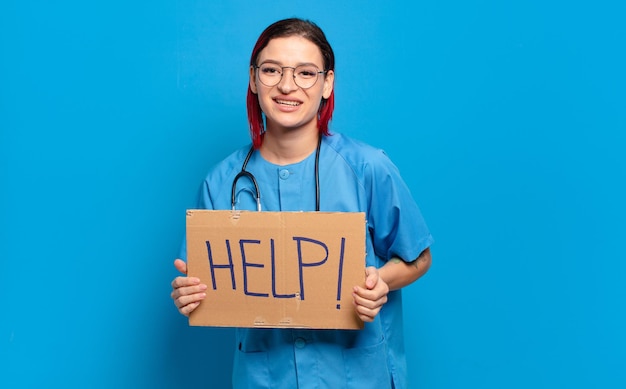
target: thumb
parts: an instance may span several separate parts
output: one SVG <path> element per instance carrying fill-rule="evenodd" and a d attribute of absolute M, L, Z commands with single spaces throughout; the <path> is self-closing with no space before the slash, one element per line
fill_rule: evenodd
<path fill-rule="evenodd" d="M 369 289 L 373 289 L 377 283 L 379 278 L 379 274 L 377 269 L 375 267 L 371 266 L 365 269 L 366 278 L 365 283 L 366 288 Z"/>
<path fill-rule="evenodd" d="M 187 267 L 186 263 L 182 260 L 181 259 L 177 259 L 174 261 L 174 265 L 178 271 L 186 275 L 187 275 Z"/>

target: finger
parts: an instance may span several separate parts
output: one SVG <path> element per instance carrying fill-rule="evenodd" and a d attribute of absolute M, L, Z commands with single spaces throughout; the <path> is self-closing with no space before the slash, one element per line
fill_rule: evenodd
<path fill-rule="evenodd" d="M 185 295 L 179 296 L 174 299 L 175 305 L 181 310 L 190 305 L 199 305 L 201 301 L 206 298 L 206 293 L 198 293 L 190 295 Z M 191 310 L 187 310 L 188 314 Z"/>
<path fill-rule="evenodd" d="M 203 300 L 206 296 L 206 285 L 200 284 L 191 286 L 175 288 L 171 293 L 171 297 L 174 301 L 175 304 L 179 309 L 187 305 Z"/>
<path fill-rule="evenodd" d="M 357 314 L 362 321 L 366 322 L 370 322 L 374 320 L 377 315 L 380 311 L 380 308 L 376 309 L 369 309 L 362 306 L 356 306 L 355 309 Z"/>
<path fill-rule="evenodd" d="M 182 260 L 181 259 L 177 259 L 174 261 L 174 265 L 178 271 L 186 275 L 187 275 L 187 267 L 186 263 Z"/>
<path fill-rule="evenodd" d="M 353 294 L 365 299 L 375 301 L 387 296 L 388 292 L 388 287 L 384 287 L 387 285 L 380 284 L 379 286 L 371 290 L 362 288 L 357 286 L 353 288 Z"/>
<path fill-rule="evenodd" d="M 177 289 L 183 287 L 193 286 L 197 285 L 201 285 L 201 282 L 199 278 L 195 277 L 190 277 L 178 276 L 180 277 L 177 277 L 172 281 L 171 285 L 173 289 Z"/>
<path fill-rule="evenodd" d="M 184 315 L 188 317 L 191 313 L 192 312 L 199 306 L 200 302 L 195 302 L 197 303 L 192 303 L 185 306 L 179 309 L 179 312 Z"/>
<path fill-rule="evenodd" d="M 178 285 L 173 288 L 171 295 L 175 299 L 181 296 L 185 296 L 205 292 L 207 289 L 207 285 L 198 283 L 197 284 L 188 284 Z M 177 278 L 182 282 L 188 281 L 188 278 L 182 277 Z M 173 283 L 173 286 L 177 284 L 176 278 Z"/>
<path fill-rule="evenodd" d="M 362 307 L 369 309 L 378 309 L 387 302 L 387 296 L 385 295 L 381 297 L 369 299 L 361 296 L 355 293 L 353 296 L 354 302 L 357 306 Z"/>
<path fill-rule="evenodd" d="M 379 274 L 377 269 L 375 267 L 371 266 L 365 269 L 366 278 L 365 282 L 365 286 L 369 289 L 371 289 L 375 287 L 378 282 L 379 278 Z"/>

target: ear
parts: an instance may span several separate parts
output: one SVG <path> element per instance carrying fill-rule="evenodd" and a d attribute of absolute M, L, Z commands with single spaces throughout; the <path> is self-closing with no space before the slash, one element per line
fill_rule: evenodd
<path fill-rule="evenodd" d="M 250 66 L 250 71 L 249 69 L 250 77 L 249 84 L 251 91 L 255 94 L 257 94 L 256 78 L 256 74 L 254 66 Z"/>
<path fill-rule="evenodd" d="M 333 90 L 334 86 L 334 72 L 333 70 L 329 70 L 326 74 L 324 78 L 323 95 L 323 99 L 328 99 L 330 96 Z"/>

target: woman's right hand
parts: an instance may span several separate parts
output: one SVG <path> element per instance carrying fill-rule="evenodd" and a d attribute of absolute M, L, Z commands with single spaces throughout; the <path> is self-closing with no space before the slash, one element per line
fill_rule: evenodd
<path fill-rule="evenodd" d="M 206 292 L 207 286 L 201 283 L 200 279 L 193 277 L 187 277 L 187 265 L 182 259 L 175 259 L 174 265 L 178 271 L 179 271 L 185 275 L 177 277 L 172 281 L 172 291 L 171 296 L 180 313 L 187 316 L 198 307 L 201 301 L 206 297 Z"/>

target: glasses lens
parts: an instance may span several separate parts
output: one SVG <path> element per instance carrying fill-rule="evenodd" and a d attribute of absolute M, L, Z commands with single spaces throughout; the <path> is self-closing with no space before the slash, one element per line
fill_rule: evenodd
<path fill-rule="evenodd" d="M 262 63 L 258 68 L 258 75 L 261 82 L 267 86 L 273 86 L 279 83 L 281 79 L 282 75 L 282 68 L 276 64 L 266 63 Z"/>
<path fill-rule="evenodd" d="M 302 88 L 305 89 L 312 87 L 316 83 L 319 74 L 319 70 L 316 66 L 312 65 L 302 65 L 295 68 L 294 72 L 296 84 Z"/>

